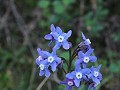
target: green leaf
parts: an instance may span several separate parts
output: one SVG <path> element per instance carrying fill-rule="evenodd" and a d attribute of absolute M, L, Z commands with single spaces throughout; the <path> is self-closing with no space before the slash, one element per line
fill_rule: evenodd
<path fill-rule="evenodd" d="M 109 68 L 110 68 L 110 71 L 114 73 L 120 73 L 120 62 L 119 59 L 116 63 L 112 63 Z"/>
<path fill-rule="evenodd" d="M 61 3 L 60 1 L 55 1 L 54 4 L 54 12 L 58 14 L 62 14 L 65 10 L 65 8 Z"/>
<path fill-rule="evenodd" d="M 76 1 L 74 0 L 62 0 L 63 4 L 67 6 L 70 4 L 74 3 Z"/>
<path fill-rule="evenodd" d="M 109 59 L 110 58 L 112 58 L 116 57 L 117 53 L 116 52 L 112 50 L 113 51 L 109 51 L 108 54 Z"/>
<path fill-rule="evenodd" d="M 66 59 L 67 61 L 69 58 L 69 53 L 67 52 L 65 52 L 60 55 L 60 56 Z"/>
<path fill-rule="evenodd" d="M 58 90 L 65 90 L 65 85 L 59 85 L 58 88 Z"/>
<path fill-rule="evenodd" d="M 118 33 L 113 33 L 111 36 L 112 39 L 114 39 L 112 40 L 116 42 L 120 40 L 120 34 L 119 33 L 117 34 Z"/>
<path fill-rule="evenodd" d="M 42 0 L 38 2 L 38 6 L 42 8 L 47 8 L 49 6 L 50 2 L 47 0 Z"/>
<path fill-rule="evenodd" d="M 49 19 L 50 23 L 56 23 L 58 21 L 58 17 L 57 17 L 53 14 L 49 16 Z"/>

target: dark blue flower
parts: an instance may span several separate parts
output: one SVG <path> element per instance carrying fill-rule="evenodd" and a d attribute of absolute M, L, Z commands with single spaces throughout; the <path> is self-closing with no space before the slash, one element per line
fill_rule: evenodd
<path fill-rule="evenodd" d="M 46 53 L 44 50 L 44 52 L 47 56 L 48 57 L 44 60 L 47 60 L 48 64 L 51 68 L 53 72 L 55 71 L 57 67 L 61 62 L 61 58 L 58 57 L 54 52 L 50 53 L 46 51 Z"/>
<path fill-rule="evenodd" d="M 101 65 L 99 65 L 96 69 L 93 65 L 90 69 L 91 70 L 89 75 L 88 76 L 89 79 L 93 79 L 92 80 L 94 84 L 94 88 L 95 87 L 99 84 L 100 84 L 100 80 L 102 80 L 102 75 L 99 71 L 101 67 Z"/>
<path fill-rule="evenodd" d="M 62 32 L 61 28 L 60 27 L 56 27 L 56 33 L 53 33 L 53 36 L 56 41 L 55 45 L 53 49 L 54 50 L 56 50 L 60 48 L 61 46 L 65 49 L 69 49 L 71 45 L 70 45 L 68 41 L 67 41 L 70 36 L 71 36 L 72 32 L 71 30 L 67 31 L 69 32 L 67 33 Z"/>
<path fill-rule="evenodd" d="M 69 79 L 67 78 L 63 81 L 59 83 L 61 84 L 65 84 L 66 86 L 66 90 L 71 90 L 74 85 L 74 83 L 73 79 Z"/>
<path fill-rule="evenodd" d="M 55 27 L 52 23 L 50 28 L 51 30 L 50 34 L 45 35 L 45 37 L 44 38 L 48 40 L 51 40 L 48 46 L 50 46 L 52 42 L 56 41 L 55 40 L 53 36 L 53 32 L 54 34 L 56 32 Z"/>
<path fill-rule="evenodd" d="M 91 71 L 87 68 L 86 69 L 82 69 L 78 67 L 74 70 L 76 71 L 72 71 L 71 73 L 66 74 L 66 78 L 70 79 L 74 79 L 75 86 L 77 87 L 81 86 L 80 85 L 81 80 L 86 79 L 86 75 Z"/>
<path fill-rule="evenodd" d="M 91 62 L 95 62 L 97 60 L 96 56 L 91 56 L 91 54 L 92 54 L 94 49 L 90 49 L 85 53 L 84 54 L 81 50 L 78 54 L 78 58 L 75 63 L 76 68 L 77 67 L 80 66 L 81 62 L 83 66 L 85 68 L 86 68 L 86 64 L 90 61 Z"/>
<path fill-rule="evenodd" d="M 36 61 L 37 64 L 39 65 L 40 69 L 39 75 L 42 76 L 45 74 L 46 77 L 49 77 L 50 75 L 50 71 L 48 70 L 48 66 L 49 67 L 47 63 L 48 63 L 47 60 L 42 60 L 42 61 L 38 59 L 40 58 L 37 58 Z"/>

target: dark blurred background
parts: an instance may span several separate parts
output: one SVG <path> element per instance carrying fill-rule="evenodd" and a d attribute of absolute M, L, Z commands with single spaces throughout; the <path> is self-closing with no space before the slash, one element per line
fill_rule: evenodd
<path fill-rule="evenodd" d="M 59 80 L 64 80 L 64 75 L 62 71 L 54 74 L 47 80 L 39 76 L 39 67 L 35 64 L 35 60 L 37 57 L 37 53 L 36 48 L 39 47 L 45 50 L 49 50 L 53 47 L 47 47 L 48 41 L 45 42 L 44 35 L 50 32 L 50 26 L 52 23 L 56 26 L 60 26 L 66 33 L 70 28 L 73 32 L 71 38 L 69 39 L 73 45 L 73 50 L 81 41 L 81 31 L 88 37 L 89 37 L 92 43 L 91 45 L 95 50 L 95 54 L 98 58 L 98 61 L 93 65 L 97 66 L 102 63 L 101 71 L 103 75 L 103 79 L 98 87 L 98 90 L 120 90 L 120 0 L 0 0 L 0 90 L 35 90 L 39 85 L 39 89 L 42 86 L 41 90 L 64 90 L 65 86 L 58 84 Z M 60 55 L 66 58 L 68 57 L 68 52 L 62 53 L 64 51 L 59 51 Z M 81 88 L 77 89 L 72 90 L 87 90 L 85 85 L 81 85 Z M 41 85 L 41 81 L 42 83 L 44 85 Z"/>

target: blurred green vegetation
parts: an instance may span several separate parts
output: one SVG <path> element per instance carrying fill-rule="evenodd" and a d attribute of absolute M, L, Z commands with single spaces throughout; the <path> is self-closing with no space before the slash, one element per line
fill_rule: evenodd
<path fill-rule="evenodd" d="M 0 90 L 35 90 L 42 81 L 44 77 L 38 77 L 39 70 L 35 63 L 35 58 L 37 57 L 37 53 L 36 48 L 39 47 L 45 50 L 51 50 L 52 47 L 47 47 L 48 41 L 43 40 L 44 35 L 50 32 L 50 26 L 52 23 L 56 26 L 60 26 L 66 33 L 70 29 L 73 31 L 72 36 L 70 39 L 73 47 L 72 52 L 81 41 L 81 32 L 84 32 L 85 36 L 90 38 L 92 42 L 91 46 L 95 49 L 95 54 L 98 58 L 98 61 L 93 65 L 98 66 L 98 64 L 102 63 L 102 67 L 101 71 L 103 75 L 103 79 L 98 87 L 98 90 L 120 90 L 120 85 L 119 87 L 120 79 L 120 47 L 119 49 L 120 43 L 120 14 L 119 7 L 120 0 L 0 0 Z M 64 85 L 60 85 L 55 82 L 51 80 L 47 80 L 51 82 L 46 82 L 44 86 L 43 86 L 41 90 L 64 90 L 65 86 Z M 63 50 L 59 50 L 58 54 L 64 58 L 68 59 L 68 52 L 63 52 Z M 64 79 L 64 74 L 63 76 L 61 69 L 58 73 L 58 77 L 62 80 Z M 82 85 L 80 89 L 72 89 L 75 90 L 86 90 L 86 86 Z M 66 64 L 64 66 L 67 71 Z"/>

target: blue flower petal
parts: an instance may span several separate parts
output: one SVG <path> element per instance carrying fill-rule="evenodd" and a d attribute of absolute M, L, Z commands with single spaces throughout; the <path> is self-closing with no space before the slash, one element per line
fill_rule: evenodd
<path fill-rule="evenodd" d="M 42 61 L 41 60 L 41 64 L 48 65 L 48 63 L 47 59 Z"/>
<path fill-rule="evenodd" d="M 39 66 L 40 64 L 41 60 L 40 62 L 38 59 L 37 57 L 36 62 Z"/>
<path fill-rule="evenodd" d="M 95 62 L 97 59 L 97 57 L 95 56 L 89 56 L 89 58 L 91 62 Z"/>
<path fill-rule="evenodd" d="M 89 69 L 91 69 L 91 71 L 95 71 L 97 69 L 93 66 Z"/>
<path fill-rule="evenodd" d="M 61 63 L 61 58 L 57 57 L 56 57 L 55 61 L 59 64 Z"/>
<path fill-rule="evenodd" d="M 82 63 L 83 68 L 86 68 L 86 63 Z"/>
<path fill-rule="evenodd" d="M 63 44 L 62 44 L 64 49 L 69 49 L 70 47 L 68 41 L 64 41 Z"/>
<path fill-rule="evenodd" d="M 38 48 L 37 49 L 39 56 L 41 56 L 42 55 L 41 50 L 42 49 Z"/>
<path fill-rule="evenodd" d="M 40 70 L 39 75 L 39 76 L 43 76 L 45 72 L 42 70 Z"/>
<path fill-rule="evenodd" d="M 52 39 L 52 35 L 50 34 L 48 34 L 44 36 L 45 39 L 50 40 Z"/>
<path fill-rule="evenodd" d="M 96 87 L 93 87 L 93 90 L 96 90 Z"/>
<path fill-rule="evenodd" d="M 94 77 L 92 77 L 92 79 L 97 85 L 100 84 L 100 80 Z"/>
<path fill-rule="evenodd" d="M 50 56 L 52 55 L 50 53 L 46 51 L 42 51 L 45 55 Z"/>
<path fill-rule="evenodd" d="M 55 61 L 53 61 L 51 65 L 50 65 L 53 72 L 56 70 L 57 65 Z"/>
<path fill-rule="evenodd" d="M 87 75 L 88 77 L 89 78 L 90 78 L 94 75 L 91 73 Z"/>
<path fill-rule="evenodd" d="M 48 69 L 46 67 L 45 72 L 45 76 L 48 77 L 50 76 L 50 73 Z"/>
<path fill-rule="evenodd" d="M 82 69 L 81 71 L 83 74 L 87 74 L 90 73 L 90 69 L 88 68 L 84 68 L 86 69 Z"/>
<path fill-rule="evenodd" d="M 50 28 L 52 32 L 55 32 L 55 28 L 53 24 L 52 23 Z"/>
<path fill-rule="evenodd" d="M 74 77 L 76 73 L 76 71 L 73 71 L 71 73 Z"/>
<path fill-rule="evenodd" d="M 67 81 L 65 80 L 63 81 L 61 81 L 60 84 L 66 84 L 67 86 Z"/>
<path fill-rule="evenodd" d="M 99 75 L 97 78 L 100 80 L 102 80 L 102 74 L 100 72 Z"/>
<path fill-rule="evenodd" d="M 90 49 L 86 52 L 86 56 L 89 56 L 93 53 L 94 49 Z"/>
<path fill-rule="evenodd" d="M 80 86 L 80 80 L 76 79 L 75 78 L 74 82 L 77 88 L 78 87 Z"/>
<path fill-rule="evenodd" d="M 82 58 L 86 55 L 82 52 L 80 51 L 79 50 L 78 55 L 79 58 Z"/>
<path fill-rule="evenodd" d="M 97 68 L 97 71 L 99 71 L 102 65 L 103 64 L 99 65 Z"/>
<path fill-rule="evenodd" d="M 88 90 L 91 90 L 93 86 L 93 84 L 91 84 L 88 86 Z"/>
<path fill-rule="evenodd" d="M 70 73 L 66 74 L 66 77 L 69 79 L 73 79 L 74 77 L 74 75 Z"/>
<path fill-rule="evenodd" d="M 78 67 L 76 68 L 80 67 L 80 63 L 82 63 L 82 60 L 81 59 L 77 59 L 75 63 L 75 67 Z"/>
<path fill-rule="evenodd" d="M 86 38 L 84 34 L 82 33 L 81 32 L 83 40 L 86 40 Z"/>
<path fill-rule="evenodd" d="M 70 29 L 64 38 L 67 39 L 71 36 L 72 32 Z"/>
<path fill-rule="evenodd" d="M 62 44 L 56 41 L 56 43 L 54 47 L 53 46 L 53 51 L 55 51 L 59 49 L 61 45 Z"/>
<path fill-rule="evenodd" d="M 62 31 L 60 27 L 56 27 L 56 31 L 58 34 L 62 34 Z"/>
<path fill-rule="evenodd" d="M 58 40 L 59 34 L 56 32 L 51 34 L 53 35 L 53 36 L 55 40 Z"/>
<path fill-rule="evenodd" d="M 72 88 L 72 86 L 66 85 L 66 90 L 71 90 Z"/>
<path fill-rule="evenodd" d="M 48 45 L 48 46 L 52 46 L 51 45 L 54 40 L 51 40 L 49 44 Z"/>

